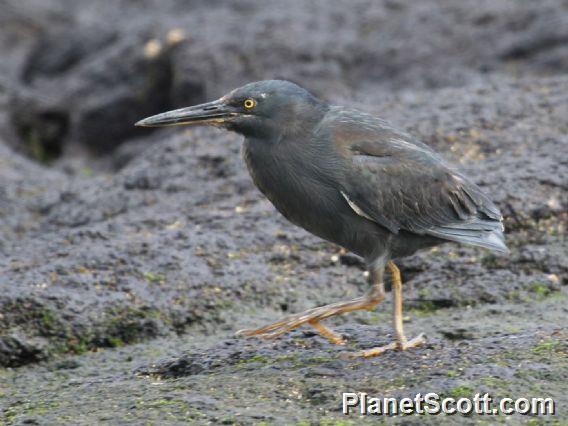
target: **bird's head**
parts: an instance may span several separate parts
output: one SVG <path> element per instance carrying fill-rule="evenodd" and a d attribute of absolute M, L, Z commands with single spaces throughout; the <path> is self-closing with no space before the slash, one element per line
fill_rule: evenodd
<path fill-rule="evenodd" d="M 247 136 L 268 136 L 294 132 L 319 122 L 327 105 L 313 96 L 306 90 L 291 82 L 280 80 L 267 80 L 251 83 L 234 90 L 217 100 L 203 104 L 175 110 L 148 117 L 136 123 L 136 126 L 155 127 L 182 125 L 211 125 L 220 126 Z"/>

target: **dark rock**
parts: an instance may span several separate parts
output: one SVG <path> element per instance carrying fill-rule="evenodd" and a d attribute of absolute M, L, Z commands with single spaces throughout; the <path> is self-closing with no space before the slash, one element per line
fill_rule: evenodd
<path fill-rule="evenodd" d="M 60 32 L 48 33 L 37 39 L 36 44 L 29 52 L 27 59 L 22 68 L 22 78 L 25 83 L 32 84 L 39 78 L 53 78 L 67 72 L 82 61 L 91 56 L 98 54 L 103 49 L 116 41 L 118 35 L 116 31 L 98 27 L 82 27 L 80 31 L 75 28 L 67 28 Z"/>
<path fill-rule="evenodd" d="M 23 99 L 23 106 L 12 120 L 23 146 L 38 138 L 32 150 L 24 146 L 23 152 L 50 159 L 61 155 L 68 143 L 86 146 L 93 153 L 109 153 L 124 141 L 142 134 L 131 125 L 140 118 L 169 108 L 202 102 L 250 80 L 275 77 L 292 79 L 324 95 L 341 96 L 355 89 L 363 93 L 376 86 L 382 91 L 451 87 L 480 82 L 485 74 L 507 74 L 515 62 L 515 74 L 535 76 L 565 73 L 567 69 L 565 7 L 561 0 L 519 4 L 512 8 L 501 7 L 499 2 L 485 2 L 475 9 L 450 1 L 429 0 L 421 7 L 400 8 L 387 1 L 371 6 L 367 0 L 358 0 L 348 11 L 336 0 L 318 12 L 318 25 L 313 23 L 302 2 L 296 1 L 281 15 L 277 2 L 251 3 L 246 7 L 194 6 L 190 10 L 175 4 L 166 9 L 176 17 L 176 27 L 172 28 L 170 19 L 159 14 L 149 20 L 148 14 L 134 3 L 107 6 L 97 13 L 76 3 L 70 4 L 61 17 L 35 33 L 19 63 L 24 62 L 16 73 L 21 79 L 10 84 L 13 99 Z M 239 42 L 227 35 L 240 32 L 242 22 L 248 22 L 255 29 Z M 56 139 L 43 137 L 45 122 L 56 129 Z M 42 13 L 20 6 L 19 15 Z M 334 44 L 328 44 L 329 28 L 333 28 Z M 225 31 L 209 31 L 212 25 L 222 25 Z M 131 17 L 117 25 L 118 16 Z M 295 29 L 290 32 L 289 22 L 295 22 Z M 5 44 L 13 50 L 20 46 Z M 63 116 L 65 131 L 60 130 Z"/>
<path fill-rule="evenodd" d="M 15 367 L 38 362 L 48 358 L 47 345 L 43 338 L 30 338 L 22 334 L 16 333 L 6 335 L 0 336 L 0 365 L 8 367 Z"/>
<path fill-rule="evenodd" d="M 466 329 L 454 329 L 452 330 L 441 330 L 440 333 L 446 338 L 452 340 L 470 340 L 474 338 L 475 337 L 474 333 L 470 330 Z"/>
<path fill-rule="evenodd" d="M 20 159 L 3 171 L 9 189 L 33 176 L 25 188 L 30 197 L 14 197 L 14 189 L 5 190 L 1 203 L 7 214 L 2 251 L 10 254 L 0 264 L 4 268 L 0 305 L 9 325 L 5 329 L 9 334 L 17 324 L 48 338 L 49 347 L 77 348 L 77 341 L 89 348 L 122 344 L 202 326 L 220 329 L 232 323 L 233 307 L 262 306 L 279 311 L 293 312 L 361 293 L 367 284 L 359 268 L 344 268 L 353 258 L 347 254 L 340 263 L 330 264 L 328 258 L 336 250 L 282 220 L 252 186 L 238 155 L 238 137 L 214 130 L 194 129 L 188 141 L 175 137 L 149 148 L 117 174 L 109 176 L 57 177 Z M 538 147 L 528 144 L 520 149 L 517 140 L 522 134 L 512 128 L 508 133 L 488 129 L 479 146 L 499 139 L 504 153 L 498 154 L 493 147 L 485 160 L 469 167 L 470 174 L 481 181 L 500 206 L 515 212 L 516 219 L 507 218 L 508 240 L 513 250 L 510 257 L 499 257 L 467 247 L 446 246 L 433 253 L 423 253 L 400 262 L 406 289 L 406 306 L 427 313 L 459 306 L 494 304 L 534 297 L 546 298 L 559 292 L 566 269 L 562 234 L 566 201 L 562 194 L 566 171 L 561 165 L 565 136 L 548 123 L 547 137 Z M 466 105 L 479 104 L 486 121 L 499 130 L 522 108 L 532 113 L 516 119 L 522 128 L 547 125 L 550 105 L 561 104 L 567 83 L 564 79 L 542 80 L 536 88 L 519 91 L 516 83 L 505 81 L 495 90 L 494 101 L 485 100 L 486 92 L 470 93 L 469 89 L 453 89 L 417 103 L 416 119 L 422 126 L 439 116 L 448 120 L 448 133 L 463 127 Z M 55 309 L 58 327 L 68 330 L 68 334 L 54 333 L 42 326 L 40 311 L 36 316 L 23 316 L 10 306 L 24 287 L 34 305 Z M 446 151 L 469 149 L 472 143 L 467 135 L 451 143 L 433 142 Z M 537 101 L 543 87 L 556 96 L 548 98 L 549 106 L 541 107 Z M 404 104 L 392 104 L 387 107 L 393 114 L 403 114 Z M 462 99 L 441 112 L 436 107 L 450 99 Z M 437 123 L 416 132 L 436 134 Z M 539 214 L 542 205 L 551 205 L 549 212 Z M 531 165 L 536 157 L 543 167 Z M 286 240 L 276 238 L 284 229 Z M 515 148 L 516 156 L 506 154 Z"/>
<path fill-rule="evenodd" d="M 65 359 L 55 364 L 54 368 L 58 370 L 71 370 L 76 369 L 82 367 L 82 363 L 77 360 L 73 359 Z"/>
<path fill-rule="evenodd" d="M 497 396 L 552 396 L 565 407 L 567 253 L 566 249 L 568 90 L 564 0 L 529 2 L 483 1 L 475 6 L 450 0 L 428 0 L 415 4 L 400 1 L 332 0 L 320 7 L 309 2 L 172 0 L 122 1 L 101 5 L 83 0 L 6 0 L 0 18 L 0 350 L 0 423 L 17 424 L 31 418 L 47 424 L 145 423 L 254 424 L 260 419 L 277 424 L 329 423 L 346 420 L 338 414 L 341 390 L 400 397 L 426 391 L 455 396 L 486 390 Z M 247 81 L 275 77 L 292 79 L 331 101 L 370 111 L 415 134 L 461 168 L 488 192 L 504 213 L 510 256 L 500 256 L 470 247 L 447 245 L 400 261 L 405 291 L 405 326 L 409 337 L 425 331 L 429 344 L 413 350 L 386 353 L 373 360 L 343 360 L 339 354 L 390 343 L 392 337 L 390 296 L 373 312 L 360 312 L 325 321 L 348 339 L 344 347 L 333 346 L 306 326 L 271 342 L 226 337 L 240 328 L 256 327 L 290 313 L 360 295 L 368 288 L 360 260 L 347 253 L 330 260 L 339 250 L 285 221 L 253 186 L 239 155 L 240 137 L 213 129 L 138 130 L 131 125 L 144 116 L 214 98 Z M 401 421 L 420 424 L 425 418 L 408 416 Z M 464 421 L 459 416 L 447 419 L 451 425 Z M 21 152 L 43 163 L 28 161 Z"/>

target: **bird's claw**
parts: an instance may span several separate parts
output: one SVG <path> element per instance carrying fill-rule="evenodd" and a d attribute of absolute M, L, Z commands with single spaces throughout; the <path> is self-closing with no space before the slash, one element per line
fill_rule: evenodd
<path fill-rule="evenodd" d="M 377 356 L 389 350 L 406 350 L 410 348 L 420 346 L 426 342 L 426 338 L 423 332 L 416 337 L 408 341 L 404 338 L 403 341 L 395 341 L 383 346 L 355 352 L 345 352 L 340 354 L 340 358 L 345 359 L 363 358 L 367 358 Z"/>
<path fill-rule="evenodd" d="M 424 333 L 420 333 L 420 334 L 409 341 L 408 342 L 405 338 L 403 342 L 397 342 L 397 349 L 402 350 L 406 350 L 406 349 L 422 345 L 426 342 L 426 338 Z"/>

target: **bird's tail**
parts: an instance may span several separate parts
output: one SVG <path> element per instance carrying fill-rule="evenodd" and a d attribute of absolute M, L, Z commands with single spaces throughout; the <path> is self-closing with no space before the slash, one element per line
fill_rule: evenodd
<path fill-rule="evenodd" d="M 499 208 L 482 192 L 480 188 L 464 176 L 454 173 L 462 182 L 463 199 L 465 197 L 469 202 L 461 203 L 461 199 L 458 198 L 457 202 L 453 204 L 461 220 L 440 225 L 431 230 L 430 234 L 448 240 L 481 247 L 507 254 L 509 250 L 505 244 L 503 218 Z M 467 210 L 462 206 L 468 206 Z"/>
<path fill-rule="evenodd" d="M 481 247 L 503 253 L 510 252 L 505 243 L 503 232 L 504 229 L 501 220 L 483 219 L 479 219 L 469 222 L 461 222 L 453 224 L 442 225 L 428 231 L 428 233 L 434 236 L 444 239 L 457 242 Z"/>

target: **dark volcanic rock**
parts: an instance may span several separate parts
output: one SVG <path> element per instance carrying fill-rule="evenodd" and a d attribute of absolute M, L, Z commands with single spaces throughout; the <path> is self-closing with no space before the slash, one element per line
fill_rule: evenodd
<path fill-rule="evenodd" d="M 105 153 L 113 150 L 124 140 L 137 134 L 137 130 L 132 125 L 139 117 L 158 112 L 170 106 L 170 92 L 172 81 L 171 46 L 144 50 L 144 36 L 130 36 L 116 40 L 117 36 L 113 34 L 101 34 L 99 44 L 107 44 L 95 47 L 77 40 L 75 45 L 67 47 L 63 40 L 67 41 L 74 31 L 70 30 L 51 39 L 42 40 L 38 49 L 59 52 L 63 43 L 63 50 L 53 64 L 45 64 L 45 55 L 39 56 L 33 50 L 22 76 L 27 85 L 21 93 L 15 92 L 14 97 L 16 104 L 12 112 L 12 122 L 19 137 L 26 145 L 27 150 L 44 149 L 46 158 L 39 157 L 41 153 L 36 153 L 35 157 L 41 160 L 52 160 L 62 154 L 66 144 L 70 141 L 84 145 L 95 153 Z M 52 146 L 57 142 L 62 145 L 57 150 Z M 54 73 L 53 69 L 65 68 L 60 72 Z"/>
<path fill-rule="evenodd" d="M 64 0 L 65 8 L 54 8 L 57 19 L 42 21 L 42 8 L 8 0 L 12 24 L 0 36 L 6 55 L 13 55 L 23 65 L 6 73 L 15 79 L 6 81 L 13 101 L 21 106 L 12 110 L 12 127 L 16 130 L 15 144 L 23 145 L 22 150 L 43 161 L 57 159 L 69 144 L 85 146 L 95 153 L 109 153 L 124 141 L 142 133 L 129 125 L 139 118 L 166 109 L 194 103 L 217 96 L 247 81 L 278 77 L 294 80 L 325 96 L 344 97 L 356 91 L 380 94 L 389 91 L 459 86 L 484 81 L 491 75 L 521 75 L 540 76 L 566 73 L 568 52 L 568 6 L 561 0 L 548 0 L 539 2 L 481 1 L 474 6 L 452 0 L 427 0 L 415 6 L 389 0 L 377 2 L 358 0 L 347 6 L 340 0 L 333 0 L 320 7 L 297 0 L 283 4 L 277 1 L 203 2 L 149 1 L 144 8 L 134 1 L 112 2 L 101 8 L 83 7 L 83 2 Z M 45 134 L 45 126 L 55 127 L 56 140 Z M 32 26 L 28 17 L 35 14 L 41 19 Z"/>
<path fill-rule="evenodd" d="M 21 79 L 26 83 L 32 85 L 40 79 L 56 78 L 72 69 L 82 61 L 87 60 L 94 55 L 99 55 L 101 50 L 115 42 L 118 34 L 112 30 L 90 27 L 84 27 L 80 30 L 67 28 L 59 32 L 48 32 L 44 37 L 38 38 L 36 44 L 30 51 L 21 72 Z"/>
<path fill-rule="evenodd" d="M 38 339 L 34 340 L 18 334 L 4 335 L 0 341 L 0 364 L 3 366 L 19 366 L 30 363 L 36 363 L 46 359 L 47 355 L 45 351 L 46 346 L 45 342 Z"/>
<path fill-rule="evenodd" d="M 509 0 L 470 2 L 427 0 L 417 3 L 363 0 L 326 2 L 129 0 L 102 3 L 83 0 L 7 0 L 0 9 L 0 303 L 0 423 L 93 424 L 108 423 L 291 424 L 325 424 L 344 419 L 338 410 L 342 390 L 364 391 L 382 396 L 404 396 L 433 391 L 456 397 L 487 391 L 499 397 L 551 396 L 566 407 L 566 336 L 568 169 L 568 51 L 565 1 L 520 2 Z M 429 343 L 422 348 L 366 361 L 341 359 L 341 352 L 386 344 L 392 337 L 390 304 L 385 300 L 377 310 L 327 320 L 349 341 L 344 348 L 334 347 L 305 327 L 271 342 L 228 338 L 235 330 L 257 326 L 293 312 L 359 295 L 368 289 L 359 259 L 287 223 L 253 186 L 239 155 L 240 137 L 212 129 L 172 129 L 153 132 L 131 126 L 146 115 L 214 98 L 247 81 L 277 77 L 293 79 L 327 99 L 373 112 L 412 132 L 456 163 L 491 195 L 504 213 L 510 256 L 500 256 L 470 247 L 449 245 L 405 259 L 400 264 L 405 284 L 405 320 L 409 336 L 425 331 Z M 441 420 L 409 416 L 391 419 L 396 423 L 437 424 Z M 456 424 L 465 419 L 455 417 L 442 420 Z"/>
<path fill-rule="evenodd" d="M 22 163 L 39 175 L 37 181 L 26 182 L 26 197 L 13 195 L 5 201 L 7 238 L 3 242 L 1 309 L 4 314 L 0 325 L 7 335 L 24 326 L 30 336 L 45 337 L 51 350 L 79 351 L 100 346 L 114 346 L 196 327 L 203 330 L 235 330 L 234 320 L 243 326 L 251 321 L 241 312 L 262 307 L 277 316 L 281 310 L 294 311 L 361 293 L 366 286 L 360 268 L 354 268 L 343 254 L 341 263 L 329 261 L 336 248 L 292 226 L 280 217 L 252 185 L 238 154 L 240 137 L 210 129 L 195 129 L 189 133 L 165 132 L 151 137 L 163 139 L 114 176 L 54 177 L 50 186 L 40 177 L 42 169 L 21 159 L 3 169 L 9 179 L 19 172 L 10 168 Z M 459 306 L 527 300 L 559 293 L 567 272 L 564 238 L 567 175 L 564 124 L 555 120 L 555 110 L 566 102 L 568 79 L 541 80 L 538 85 L 503 81 L 492 87 L 495 102 L 486 100 L 487 89 L 448 89 L 424 99 L 417 95 L 411 104 L 416 114 L 416 132 L 456 161 L 461 159 L 469 173 L 491 194 L 507 216 L 508 242 L 512 250 L 510 257 L 500 257 L 477 249 L 450 245 L 402 261 L 402 272 L 408 286 L 407 305 L 423 311 Z M 384 115 L 398 122 L 406 101 L 393 100 L 384 106 Z M 18 310 L 19 300 L 25 300 L 33 309 Z M 468 119 L 463 111 L 473 108 L 479 112 Z M 440 134 L 439 119 L 448 120 Z M 286 239 L 278 238 L 284 231 Z"/>

